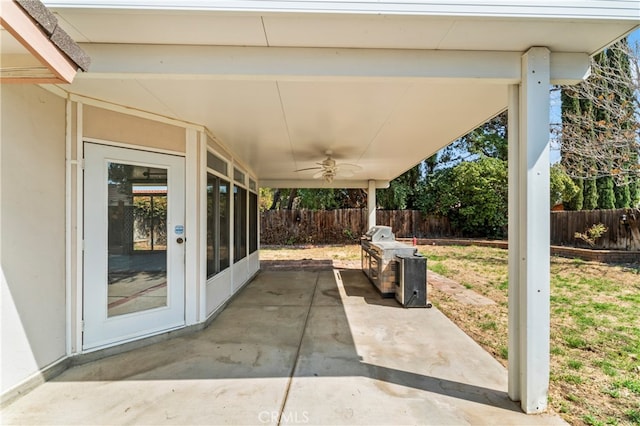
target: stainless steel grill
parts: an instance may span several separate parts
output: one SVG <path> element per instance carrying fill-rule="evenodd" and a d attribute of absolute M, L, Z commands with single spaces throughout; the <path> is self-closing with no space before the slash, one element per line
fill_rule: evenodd
<path fill-rule="evenodd" d="M 374 285 L 384 297 L 394 297 L 397 279 L 396 275 L 397 267 L 396 256 L 413 256 L 417 251 L 414 247 L 401 243 L 395 240 L 395 236 L 389 226 L 373 226 L 366 234 L 361 237 L 361 267 L 363 271 Z"/>

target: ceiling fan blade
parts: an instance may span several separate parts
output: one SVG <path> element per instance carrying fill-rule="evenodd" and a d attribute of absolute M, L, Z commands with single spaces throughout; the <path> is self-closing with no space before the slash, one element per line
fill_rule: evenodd
<path fill-rule="evenodd" d="M 308 167 L 310 168 L 306 168 L 295 170 L 294 172 L 308 171 L 313 170 L 322 170 L 322 167 Z"/>
<path fill-rule="evenodd" d="M 355 164 L 345 163 L 340 163 L 336 165 L 339 170 L 348 170 L 352 172 L 362 171 L 362 167 Z"/>
<path fill-rule="evenodd" d="M 354 172 L 349 170 L 338 170 L 336 174 L 336 177 L 342 178 L 346 178 L 351 177 L 354 175 Z"/>
<path fill-rule="evenodd" d="M 295 172 L 310 171 L 316 171 L 313 176 L 313 178 L 318 179 L 322 178 L 326 181 L 329 182 L 333 181 L 336 177 L 348 178 L 354 175 L 354 173 L 362 170 L 362 167 L 355 164 L 345 163 L 336 163 L 335 159 L 332 158 L 332 151 L 328 150 L 324 153 L 328 156 L 322 162 L 316 163 L 319 167 L 311 167 L 295 170 Z"/>

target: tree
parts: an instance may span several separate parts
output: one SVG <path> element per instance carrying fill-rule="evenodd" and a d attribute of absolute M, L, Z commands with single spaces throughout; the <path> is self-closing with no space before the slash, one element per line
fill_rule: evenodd
<path fill-rule="evenodd" d="M 583 208 L 613 208 L 617 205 L 626 205 L 628 192 L 630 206 L 637 197 L 637 183 L 640 176 L 640 126 L 638 115 L 640 108 L 639 94 L 640 86 L 640 60 L 637 45 L 632 49 L 625 38 L 592 59 L 592 75 L 579 85 L 562 88 L 562 124 L 555 128 L 556 140 L 561 149 L 562 163 L 569 175 L 576 179 L 585 179 L 583 187 Z M 614 189 L 614 186 L 630 186 L 627 190 Z"/>
<path fill-rule="evenodd" d="M 260 193 L 261 200 L 260 201 L 261 210 L 294 209 L 329 210 L 347 208 L 363 208 L 367 204 L 366 192 L 362 189 L 322 188 L 311 189 L 297 188 L 290 189 L 282 188 L 271 189 L 267 188 L 261 188 Z"/>
<path fill-rule="evenodd" d="M 507 200 L 508 187 L 507 182 L 507 162 L 496 158 L 482 157 L 474 161 L 462 162 L 451 168 L 446 168 L 435 172 L 428 181 L 427 189 L 430 201 L 425 203 L 424 207 L 429 211 L 448 217 L 454 226 L 468 236 L 480 236 L 499 237 L 503 236 L 507 220 L 508 207 Z"/>
<path fill-rule="evenodd" d="M 300 189 L 298 192 L 299 196 L 298 207 L 313 210 L 332 210 L 338 208 L 339 205 L 337 201 L 334 189 Z"/>
<path fill-rule="evenodd" d="M 573 197 L 564 201 L 564 208 L 567 210 L 582 210 L 584 203 L 584 179 L 578 178 L 571 181 L 576 185 L 577 190 Z"/>
<path fill-rule="evenodd" d="M 593 210 L 597 208 L 598 202 L 598 194 L 596 184 L 596 180 L 592 178 L 584 180 L 583 195 L 583 210 Z"/>
<path fill-rule="evenodd" d="M 474 160 L 480 157 L 485 157 L 496 158 L 507 161 L 508 156 L 507 111 L 504 111 L 470 132 L 466 135 L 455 141 L 439 153 L 438 160 L 441 164 L 454 165 L 462 161 Z"/>
<path fill-rule="evenodd" d="M 604 176 L 596 179 L 596 185 L 598 193 L 597 206 L 598 209 L 615 209 L 615 201 L 614 184 L 612 176 Z"/>
<path fill-rule="evenodd" d="M 390 182 L 389 188 L 383 189 L 376 192 L 376 198 L 378 205 L 385 209 L 393 210 L 400 209 L 416 209 L 419 201 L 417 196 L 420 192 L 419 188 L 424 182 L 423 163 L 420 163 L 409 170 L 402 175 Z"/>
<path fill-rule="evenodd" d="M 348 189 L 341 189 L 336 189 L 337 193 L 336 196 L 338 204 L 338 208 L 365 208 L 367 205 L 367 192 L 363 189 L 356 189 L 352 188 Z"/>
<path fill-rule="evenodd" d="M 615 208 L 629 208 L 631 201 L 631 196 L 630 185 L 622 185 L 614 187 L 615 199 Z"/>
<path fill-rule="evenodd" d="M 580 190 L 580 188 L 573 181 L 565 171 L 561 164 L 558 163 L 551 166 L 550 171 L 550 205 L 553 206 L 562 203 L 569 202 L 574 199 Z"/>
<path fill-rule="evenodd" d="M 640 206 L 640 179 L 638 180 L 633 180 L 629 183 L 630 201 L 630 207 L 636 207 Z"/>
<path fill-rule="evenodd" d="M 388 188 L 377 191 L 376 198 L 377 203 L 382 209 L 389 210 L 400 210 L 407 209 L 409 205 L 409 199 L 413 191 L 410 183 L 403 179 L 404 175 L 391 181 Z"/>
<path fill-rule="evenodd" d="M 259 207 L 260 211 L 264 211 L 269 209 L 273 204 L 274 196 L 274 192 L 271 188 L 261 187 L 259 190 Z"/>

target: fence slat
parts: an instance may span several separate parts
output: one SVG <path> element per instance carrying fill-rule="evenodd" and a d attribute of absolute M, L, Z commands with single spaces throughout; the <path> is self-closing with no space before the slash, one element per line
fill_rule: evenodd
<path fill-rule="evenodd" d="M 640 218 L 640 209 L 614 209 L 610 210 L 574 211 L 559 211 L 551 212 L 551 244 L 584 247 L 589 245 L 575 238 L 575 232 L 584 233 L 595 224 L 603 224 L 608 230 L 595 243 L 595 248 L 615 250 L 630 250 L 635 251 L 640 250 L 640 233 L 638 229 Z M 627 219 L 625 224 L 622 220 L 623 214 Z"/>
<path fill-rule="evenodd" d="M 281 245 L 288 244 L 336 244 L 357 242 L 367 229 L 367 214 L 365 209 L 345 209 L 326 211 L 294 210 L 272 210 L 261 212 L 261 243 Z M 612 210 L 577 211 L 559 211 L 551 212 L 551 245 L 587 247 L 586 244 L 575 238 L 575 232 L 584 232 L 594 224 L 602 223 L 609 229 L 596 243 L 595 247 L 601 249 L 640 250 L 640 209 L 618 209 Z M 423 214 L 419 211 L 391 210 L 377 210 L 375 219 L 379 225 L 391 226 L 397 238 L 454 238 L 463 236 L 453 228 L 447 218 Z M 623 214 L 627 219 L 626 224 L 621 221 Z"/>
<path fill-rule="evenodd" d="M 278 245 L 291 244 L 328 244 L 351 243 L 359 241 L 360 236 L 367 232 L 367 212 L 363 209 L 343 209 L 341 210 L 321 211 L 299 210 L 270 210 L 261 212 L 261 243 Z M 461 235 L 453 230 L 447 218 L 425 215 L 418 211 L 410 211 L 398 210 L 394 211 L 378 210 L 376 214 L 376 220 L 379 225 L 391 226 L 397 238 L 459 237 Z"/>

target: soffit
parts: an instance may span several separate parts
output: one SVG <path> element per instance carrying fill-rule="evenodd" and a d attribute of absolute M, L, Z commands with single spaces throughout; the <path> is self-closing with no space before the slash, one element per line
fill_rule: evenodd
<path fill-rule="evenodd" d="M 54 9 L 58 18 L 66 22 L 65 28 L 76 42 L 205 45 L 313 47 L 382 48 L 417 49 L 523 51 L 532 46 L 545 46 L 554 51 L 595 53 L 640 23 L 640 15 L 635 23 L 631 20 L 593 19 L 564 19 L 545 17 L 506 17 L 371 15 L 313 13 L 297 14 L 288 12 L 259 14 L 250 12 L 186 11 L 123 9 Z"/>
<path fill-rule="evenodd" d="M 507 104 L 507 84 L 481 80 L 377 78 L 328 79 L 302 78 L 220 76 L 213 68 L 210 76 L 162 75 L 90 73 L 82 75 L 67 89 L 74 93 L 203 125 L 209 129 L 262 181 L 294 181 L 311 177 L 293 171 L 323 160 L 325 150 L 331 149 L 338 160 L 360 165 L 364 169 L 353 177 L 354 181 L 393 179 L 417 163 L 505 108 Z M 136 45 L 244 46 L 301 48 L 305 54 L 313 55 L 315 48 L 426 50 L 472 52 L 500 51 L 523 52 L 533 46 L 547 46 L 555 52 L 595 52 L 633 29 L 639 22 L 627 19 L 497 16 L 310 13 L 201 10 L 85 9 L 61 7 L 54 10 L 62 26 L 77 41 L 83 43 L 96 63 L 100 62 L 100 47 L 105 43 Z M 334 186 L 348 186 L 349 182 L 338 182 Z"/>

